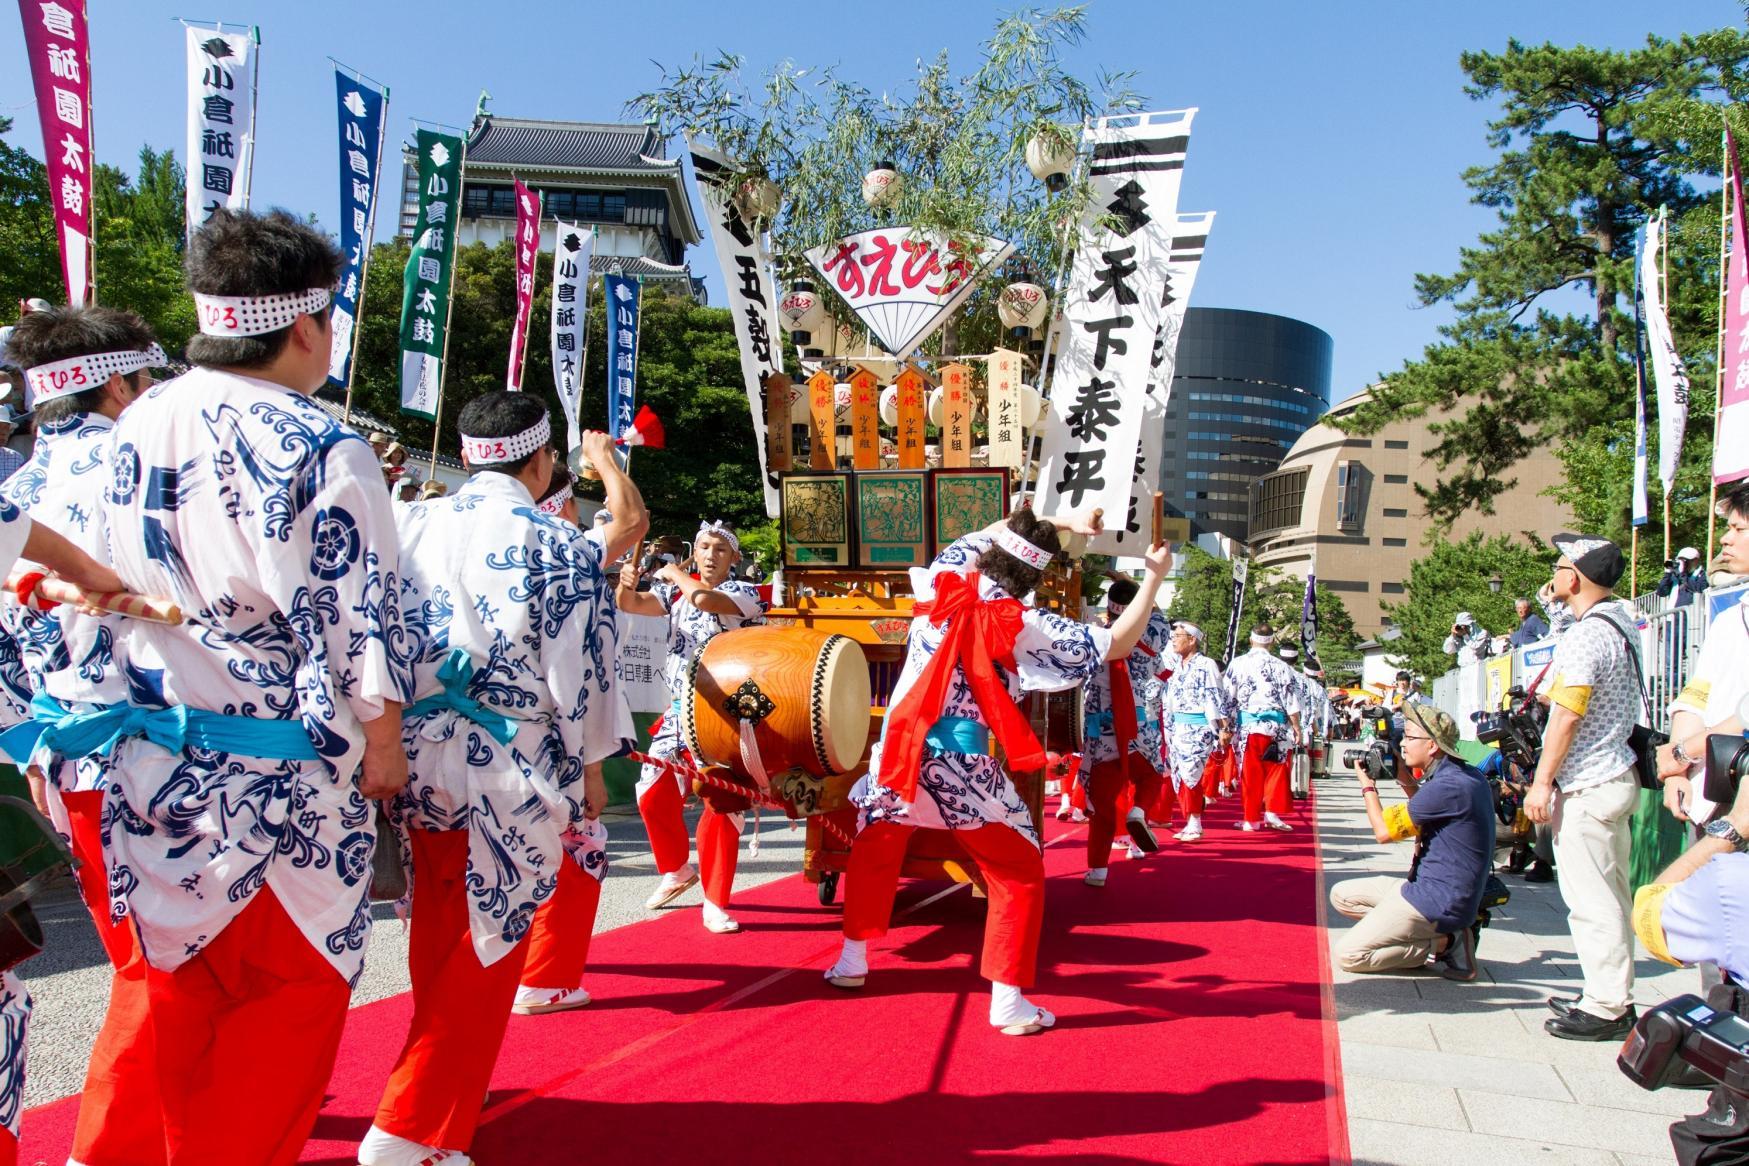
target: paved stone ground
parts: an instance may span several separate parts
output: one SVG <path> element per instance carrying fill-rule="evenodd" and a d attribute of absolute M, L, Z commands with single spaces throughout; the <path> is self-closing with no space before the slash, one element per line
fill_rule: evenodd
<path fill-rule="evenodd" d="M 1470 984 L 1452 983 L 1432 972 L 1358 976 L 1334 970 L 1343 1073 L 1353 1160 L 1356 1166 L 1518 1166 L 1527 1162 L 1556 1166 L 1650 1166 L 1674 1161 L 1666 1129 L 1677 1117 L 1704 1109 L 1706 1095 L 1692 1091 L 1643 1092 L 1615 1067 L 1618 1042 L 1586 1043 L 1555 1039 L 1542 1030 L 1549 995 L 1577 995 L 1582 980 L 1556 884 L 1529 884 L 1516 875 L 1503 875 L 1513 897 L 1483 933 L 1478 953 L 1482 976 Z M 1355 781 L 1335 776 L 1318 782 L 1319 827 L 1326 888 L 1351 877 L 1407 873 L 1409 844 L 1381 845 L 1374 842 Z M 1642 1008 L 1699 988 L 1698 974 L 1660 963 L 1642 954 L 1636 965 L 1635 995 Z M 1351 921 L 1330 910 L 1330 940 L 1338 942 Z"/>
<path fill-rule="evenodd" d="M 25 1107 L 35 1106 L 77 1092 L 108 999 L 109 967 L 85 908 L 70 886 L 37 906 L 46 937 L 45 952 L 19 969 L 36 1002 L 30 1026 Z M 642 821 L 632 807 L 603 815 L 609 829 L 611 872 L 604 884 L 597 922 L 598 932 L 653 917 L 643 904 L 659 880 Z M 378 905 L 362 980 L 353 997 L 354 1006 L 410 990 L 406 964 L 406 930 L 387 905 Z M 737 875 L 737 888 L 749 888 L 800 871 L 804 831 L 768 813 L 762 819 L 759 854 L 747 852 L 754 825 L 749 815 Z M 668 910 L 687 910 L 697 917 L 703 897 L 696 886 Z M 700 924 L 699 943 L 734 941 L 707 933 Z M 697 806 L 688 811 L 688 829 L 696 828 Z"/>

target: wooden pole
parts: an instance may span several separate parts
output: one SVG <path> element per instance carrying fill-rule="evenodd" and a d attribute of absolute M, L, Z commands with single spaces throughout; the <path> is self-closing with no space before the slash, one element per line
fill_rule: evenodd
<path fill-rule="evenodd" d="M 1728 313 L 1729 253 L 1730 225 L 1733 214 L 1732 191 L 1736 170 L 1736 160 L 1730 148 L 1729 128 L 1721 130 L 1722 176 L 1719 285 L 1719 333 L 1717 346 L 1715 400 L 1713 435 L 1713 457 L 1716 465 L 1720 415 L 1724 384 Z M 1709 466 L 1710 491 L 1705 520 L 1707 529 L 1705 570 L 1710 571 L 1714 553 L 1716 509 L 1718 492 L 1716 477 Z"/>
<path fill-rule="evenodd" d="M 433 418 L 434 433 L 428 469 L 428 479 L 435 477 L 435 467 L 441 432 L 440 423 L 443 404 L 443 392 L 448 369 L 447 352 L 450 339 L 453 314 L 454 284 L 456 257 L 452 250 L 452 260 L 449 266 L 444 344 L 440 360 L 438 396 Z M 465 180 L 465 165 L 468 137 L 463 133 L 460 137 L 461 145 L 457 173 L 457 203 L 459 207 Z"/>
<path fill-rule="evenodd" d="M 374 228 L 378 203 L 389 100 L 389 88 L 381 85 L 382 107 L 379 117 L 379 135 L 376 154 L 376 171 L 372 174 L 373 181 L 365 231 L 363 236 L 358 291 L 355 301 L 352 342 L 342 423 L 349 425 L 357 374 L 357 357 L 361 334 L 362 310 L 374 236 Z M 343 68 L 336 60 L 336 66 Z M 354 74 L 362 79 L 362 74 Z"/>
<path fill-rule="evenodd" d="M 1630 595 L 1638 598 L 1637 577 L 1639 546 L 1639 525 L 1634 525 L 1631 529 L 1630 574 Z"/>

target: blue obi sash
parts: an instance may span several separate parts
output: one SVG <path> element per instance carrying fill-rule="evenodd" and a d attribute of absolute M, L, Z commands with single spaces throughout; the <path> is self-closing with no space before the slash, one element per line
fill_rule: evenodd
<path fill-rule="evenodd" d="M 109 756 L 120 739 L 141 736 L 176 754 L 189 747 L 262 759 L 312 761 L 321 759 L 300 720 L 273 720 L 225 714 L 178 705 L 158 709 L 122 704 L 96 707 L 90 711 L 76 712 L 49 695 L 40 693 L 31 701 L 32 720 L 0 733 L 0 747 L 22 767 L 40 746 L 65 758 L 76 759 L 94 755 Z"/>
<path fill-rule="evenodd" d="M 988 727 L 972 719 L 955 716 L 943 716 L 934 723 L 926 734 L 925 743 L 932 757 L 947 753 L 971 755 L 988 755 L 990 731 Z"/>
<path fill-rule="evenodd" d="M 1173 719 L 1176 724 L 1199 725 L 1205 725 L 1209 723 L 1207 714 L 1198 712 L 1175 712 Z"/>
<path fill-rule="evenodd" d="M 514 719 L 468 695 L 467 690 L 475 671 L 472 661 L 462 648 L 451 649 L 436 677 L 443 686 L 439 692 L 420 699 L 405 709 L 404 717 L 409 718 L 444 709 L 451 710 L 484 730 L 501 745 L 508 745 L 516 734 Z"/>
<path fill-rule="evenodd" d="M 1239 721 L 1241 725 L 1264 723 L 1286 724 L 1288 719 L 1284 711 L 1278 710 L 1268 710 L 1261 712 L 1253 712 L 1240 710 L 1239 715 Z"/>

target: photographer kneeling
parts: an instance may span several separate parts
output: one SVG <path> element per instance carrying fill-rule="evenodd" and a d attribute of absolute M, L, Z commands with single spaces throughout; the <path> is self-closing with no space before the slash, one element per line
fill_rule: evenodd
<path fill-rule="evenodd" d="M 1493 859 L 1496 820 L 1491 789 L 1485 779 L 1457 755 L 1458 728 L 1449 714 L 1419 701 L 1402 705 L 1404 724 L 1395 777 L 1409 797 L 1408 803 L 1384 807 L 1376 783 L 1364 760 L 1355 763 L 1370 826 L 1379 843 L 1416 838 L 1416 849 L 1407 880 L 1384 876 L 1346 881 L 1332 888 L 1329 899 L 1336 910 L 1360 921 L 1341 942 L 1335 957 L 1346 972 L 1365 973 L 1421 968 L 1437 953 L 1445 963 L 1444 977 L 1464 981 L 1475 979 L 1476 920 Z"/>

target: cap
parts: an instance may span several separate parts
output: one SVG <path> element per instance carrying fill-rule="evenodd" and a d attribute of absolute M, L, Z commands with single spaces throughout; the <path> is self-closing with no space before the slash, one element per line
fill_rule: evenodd
<path fill-rule="evenodd" d="M 1412 721 L 1428 735 L 1442 752 L 1461 760 L 1457 747 L 1459 735 L 1456 723 L 1451 715 L 1433 705 L 1420 701 L 1407 701 L 1401 708 L 1406 721 Z"/>
<path fill-rule="evenodd" d="M 1556 534 L 1551 540 L 1552 545 L 1571 562 L 1581 576 L 1599 586 L 1613 588 L 1627 568 L 1618 544 L 1599 536 L 1564 533 Z"/>
<path fill-rule="evenodd" d="M 1696 548 L 1689 546 L 1681 549 L 1677 554 L 1677 559 L 1685 559 L 1695 561 L 1699 561 L 1700 557 L 1700 553 Z"/>
<path fill-rule="evenodd" d="M 1470 625 L 1473 621 L 1473 616 L 1467 611 L 1458 611 L 1454 618 L 1454 624 L 1459 625 Z"/>
<path fill-rule="evenodd" d="M 0 403 L 0 424 L 15 425 L 22 419 L 23 414 L 18 411 L 9 403 Z"/>

